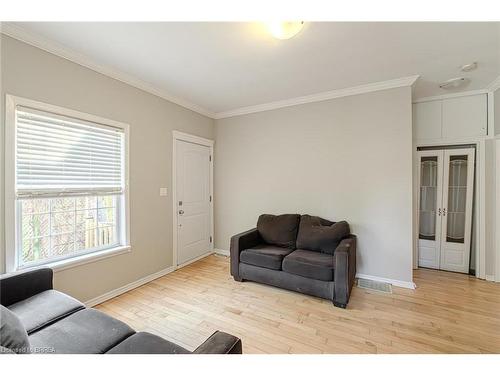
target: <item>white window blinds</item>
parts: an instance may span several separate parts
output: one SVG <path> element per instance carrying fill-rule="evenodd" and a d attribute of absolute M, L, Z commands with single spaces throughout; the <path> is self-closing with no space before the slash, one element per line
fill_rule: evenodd
<path fill-rule="evenodd" d="M 122 129 L 40 111 L 24 107 L 16 107 L 16 193 L 18 197 L 69 195 L 104 194 L 113 194 L 122 193 L 124 186 L 124 134 Z"/>

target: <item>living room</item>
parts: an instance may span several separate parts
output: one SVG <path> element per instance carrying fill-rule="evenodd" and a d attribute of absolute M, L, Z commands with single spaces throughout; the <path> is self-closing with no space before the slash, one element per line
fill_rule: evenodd
<path fill-rule="evenodd" d="M 252 362 L 246 354 L 380 354 L 479 354 L 500 352 L 500 152 L 500 22 L 472 14 L 446 16 L 436 11 L 433 23 L 421 14 L 408 19 L 407 14 L 375 13 L 354 19 L 347 6 L 345 20 L 329 7 L 324 14 L 307 16 L 312 7 L 301 8 L 304 20 L 287 12 L 281 17 L 298 21 L 262 22 L 255 19 L 276 18 L 279 5 L 264 16 L 215 13 L 211 19 L 186 17 L 178 8 L 179 19 L 159 19 L 152 15 L 114 17 L 59 13 L 37 17 L 33 9 L 27 17 L 23 7 L 2 18 L 0 40 L 1 59 L 0 250 L 1 353 L 131 354 L 245 354 L 236 361 Z M 196 356 L 198 366 L 214 356 Z M 445 356 L 443 367 L 453 362 Z M 389 19 L 403 22 L 375 22 Z"/>

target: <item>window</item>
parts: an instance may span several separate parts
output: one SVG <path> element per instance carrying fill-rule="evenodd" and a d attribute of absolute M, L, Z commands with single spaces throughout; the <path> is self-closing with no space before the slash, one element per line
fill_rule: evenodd
<path fill-rule="evenodd" d="M 27 101 L 27 105 L 16 103 L 12 105 L 14 127 L 13 172 L 14 181 L 13 198 L 15 250 L 10 268 L 19 269 L 63 260 L 83 255 L 121 247 L 127 245 L 127 228 L 125 215 L 126 175 L 126 127 L 87 115 L 63 109 Z M 19 98 L 13 98 L 18 102 L 24 102 Z"/>

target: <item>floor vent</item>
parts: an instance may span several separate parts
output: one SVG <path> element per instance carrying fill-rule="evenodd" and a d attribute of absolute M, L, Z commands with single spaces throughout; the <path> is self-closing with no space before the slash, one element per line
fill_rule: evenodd
<path fill-rule="evenodd" d="M 384 293 L 392 293 L 392 285 L 389 283 L 382 282 L 365 279 L 359 278 L 357 284 L 359 288 L 371 290 Z"/>

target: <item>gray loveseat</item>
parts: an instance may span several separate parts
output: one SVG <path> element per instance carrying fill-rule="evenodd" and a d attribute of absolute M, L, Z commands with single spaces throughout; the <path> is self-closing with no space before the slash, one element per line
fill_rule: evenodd
<path fill-rule="evenodd" d="M 95 309 L 87 308 L 79 301 L 65 294 L 53 289 L 53 272 L 49 267 L 0 277 L 0 338 L 1 342 L 0 353 L 51 353 L 96 354 L 102 353 L 117 354 L 187 354 L 191 352 L 186 349 L 155 335 L 145 332 L 136 332 L 126 324 Z M 216 331 L 192 353 L 199 354 L 242 354 L 242 345 L 240 339 L 224 332 Z"/>
<path fill-rule="evenodd" d="M 284 215 L 261 215 L 258 220 L 257 228 L 232 236 L 230 246 L 230 262 L 231 274 L 236 281 L 250 280 L 283 288 L 331 300 L 335 306 L 345 308 L 347 305 L 356 274 L 356 236 L 350 233 L 349 225 L 344 221 L 335 223 L 316 216 L 289 214 Z"/>

